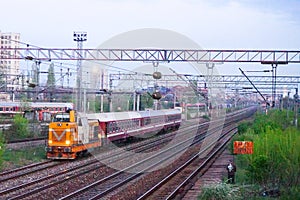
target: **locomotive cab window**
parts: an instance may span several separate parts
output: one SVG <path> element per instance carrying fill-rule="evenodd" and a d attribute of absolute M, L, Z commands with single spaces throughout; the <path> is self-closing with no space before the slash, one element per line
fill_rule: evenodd
<path fill-rule="evenodd" d="M 53 122 L 70 122 L 70 118 L 69 114 L 65 113 L 60 113 L 56 115 L 55 115 L 53 119 Z"/>

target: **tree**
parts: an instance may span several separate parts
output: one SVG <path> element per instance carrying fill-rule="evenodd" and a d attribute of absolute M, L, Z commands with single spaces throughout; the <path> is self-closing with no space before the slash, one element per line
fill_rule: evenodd
<path fill-rule="evenodd" d="M 39 77 L 38 77 L 39 75 L 38 62 L 34 62 L 32 65 L 32 72 L 31 77 L 32 81 L 31 85 L 32 84 L 38 85 Z"/>
<path fill-rule="evenodd" d="M 53 99 L 53 95 L 55 87 L 56 82 L 55 78 L 54 65 L 55 64 L 51 63 L 48 70 L 47 82 L 46 87 L 47 85 L 47 91 L 48 89 L 49 93 L 48 97 L 50 101 Z"/>
<path fill-rule="evenodd" d="M 55 78 L 54 65 L 55 64 L 51 63 L 48 70 L 47 83 L 47 87 L 55 87 L 55 82 L 56 82 Z"/>

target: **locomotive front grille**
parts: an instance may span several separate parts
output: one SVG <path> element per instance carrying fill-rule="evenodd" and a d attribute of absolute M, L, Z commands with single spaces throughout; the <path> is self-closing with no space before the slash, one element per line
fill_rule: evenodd
<path fill-rule="evenodd" d="M 49 134 L 51 134 L 52 144 L 53 146 L 60 145 L 66 145 L 66 135 L 68 131 L 68 129 L 49 129 Z"/>

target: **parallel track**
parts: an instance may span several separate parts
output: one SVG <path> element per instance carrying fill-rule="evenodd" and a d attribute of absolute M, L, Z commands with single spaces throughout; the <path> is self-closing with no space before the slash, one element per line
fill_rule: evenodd
<path fill-rule="evenodd" d="M 122 171 L 118 171 L 100 180 L 96 181 L 91 184 L 76 191 L 62 198 L 63 199 L 95 199 L 104 198 L 106 195 L 115 191 L 119 188 L 138 178 L 143 175 L 143 173 L 156 167 L 165 161 L 183 151 L 189 148 L 190 144 L 189 142 L 194 140 L 193 145 L 197 144 L 204 139 L 204 133 L 195 138 L 193 137 L 186 140 L 177 145 L 171 147 L 167 149 L 168 153 L 164 152 L 159 152 L 159 154 L 150 157 L 133 164 L 133 165 L 129 166 Z M 126 173 L 127 170 L 131 170 L 135 169 L 136 173 L 132 174 L 130 173 Z M 217 127 L 218 129 L 223 127 Z M 232 128 L 236 130 L 236 127 Z"/>
<path fill-rule="evenodd" d="M 85 174 L 87 174 L 102 167 L 102 168 L 106 167 L 100 163 L 99 164 L 97 159 L 93 159 L 85 163 L 77 165 L 68 169 L 58 169 L 56 173 L 48 174 L 47 176 L 34 178 L 35 180 L 24 182 L 26 183 L 16 185 L 8 186 L 7 188 L 0 191 L 0 197 L 3 196 L 8 197 L 12 199 L 23 198 L 34 194 L 44 190 L 62 183 L 62 182 L 69 181 Z M 126 147 L 126 151 L 133 151 L 137 152 L 146 151 L 152 148 L 157 148 L 161 144 L 163 144 L 172 138 L 172 134 L 161 135 L 162 138 L 153 138 L 135 145 L 132 147 Z M 5 185 L 10 185 L 9 183 L 5 183 L 5 181 L 16 179 L 15 183 L 16 182 L 23 182 L 21 181 L 17 181 L 17 179 L 23 176 L 31 174 L 35 172 L 49 170 L 49 168 L 45 167 L 36 170 L 26 171 L 27 167 L 26 167 L 15 170 L 13 170 L 2 173 L 3 176 L 0 175 L 0 181 Z M 120 160 L 120 153 L 117 151 L 101 158 L 101 160 L 107 159 L 112 160 L 113 156 L 116 160 Z M 25 171 L 24 172 L 16 174 L 17 171 Z M 123 155 L 123 159 L 127 158 Z M 35 164 L 38 166 L 43 164 Z M 1 177 L 4 177 L 2 181 L 1 181 Z M 46 180 L 49 183 L 45 183 Z M 9 177 L 5 177 L 5 175 Z"/>
<path fill-rule="evenodd" d="M 193 141 L 193 145 L 197 145 L 197 143 L 204 139 L 205 132 L 210 122 L 191 126 L 181 128 L 177 133 L 171 133 L 147 140 L 129 147 L 124 147 L 125 151 L 143 152 L 152 151 L 163 146 L 171 140 L 174 135 L 182 137 L 181 144 L 177 144 L 180 146 L 169 148 L 169 152 L 147 158 L 147 160 L 143 160 L 138 163 L 132 162 L 127 168 L 120 171 L 111 168 L 97 161 L 97 159 L 103 161 L 108 160 L 102 163 L 113 162 L 122 162 L 123 159 L 128 159 L 126 152 L 121 154 L 118 150 L 114 152 L 106 153 L 101 154 L 98 158 L 94 159 L 88 159 L 73 166 L 69 167 L 58 168 L 56 173 L 51 172 L 45 177 L 34 178 L 30 173 L 29 175 L 36 180 L 6 188 L 0 191 L 0 198 L 20 199 L 21 198 L 40 198 L 44 195 L 51 194 L 53 198 L 62 197 L 62 199 L 84 198 L 97 199 L 111 195 L 115 195 L 116 191 L 119 191 L 127 185 L 142 178 L 145 171 L 150 170 L 165 160 L 189 148 L 191 141 Z M 10 181 L 14 180 L 18 181 L 18 176 L 7 179 L 3 178 L 1 182 L 1 177 L 8 176 L 9 172 L 5 172 L 0 175 L 0 182 L 8 186 Z M 202 132 L 195 137 L 191 136 L 191 138 L 187 139 L 191 132 L 200 131 L 200 128 Z M 239 113 L 245 112 L 244 109 L 233 114 L 229 114 L 232 118 Z M 127 173 L 129 169 L 135 169 L 136 173 L 135 174 Z M 172 192 L 176 196 L 176 192 Z M 147 193 L 145 190 L 143 193 Z"/>

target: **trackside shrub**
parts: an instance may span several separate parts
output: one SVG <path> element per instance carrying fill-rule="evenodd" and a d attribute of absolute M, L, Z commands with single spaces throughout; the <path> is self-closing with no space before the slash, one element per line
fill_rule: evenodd
<path fill-rule="evenodd" d="M 242 196 L 241 196 L 238 188 L 228 184 L 224 183 L 220 183 L 218 184 L 212 184 L 204 186 L 201 193 L 198 197 L 199 200 L 238 200 L 243 199 Z"/>
<path fill-rule="evenodd" d="M 3 155 L 5 151 L 5 142 L 4 137 L 2 131 L 0 131 L 0 169 L 1 169 L 3 161 Z"/>
<path fill-rule="evenodd" d="M 267 114 L 269 115 L 261 114 L 256 115 L 252 126 L 243 134 L 236 135 L 233 140 L 239 140 L 241 141 L 246 140 L 254 142 L 254 151 L 252 155 L 236 155 L 235 158 L 238 170 L 246 175 L 240 175 L 246 179 L 242 180 L 236 178 L 244 184 L 250 184 L 259 185 L 264 190 L 276 190 L 280 191 L 280 199 L 293 199 L 295 194 L 299 200 L 300 198 L 300 194 L 296 195 L 299 190 L 300 176 L 300 150 L 299 146 L 300 142 L 300 130 L 293 126 L 291 122 L 293 114 L 287 115 L 287 111 L 272 110 Z M 240 176 L 238 172 L 236 176 Z"/>
<path fill-rule="evenodd" d="M 28 120 L 20 115 L 15 115 L 13 119 L 13 121 L 12 125 L 9 130 L 8 132 L 7 130 L 5 136 L 7 140 L 14 140 L 19 139 L 26 138 L 30 136 L 30 133 L 28 127 Z"/>

